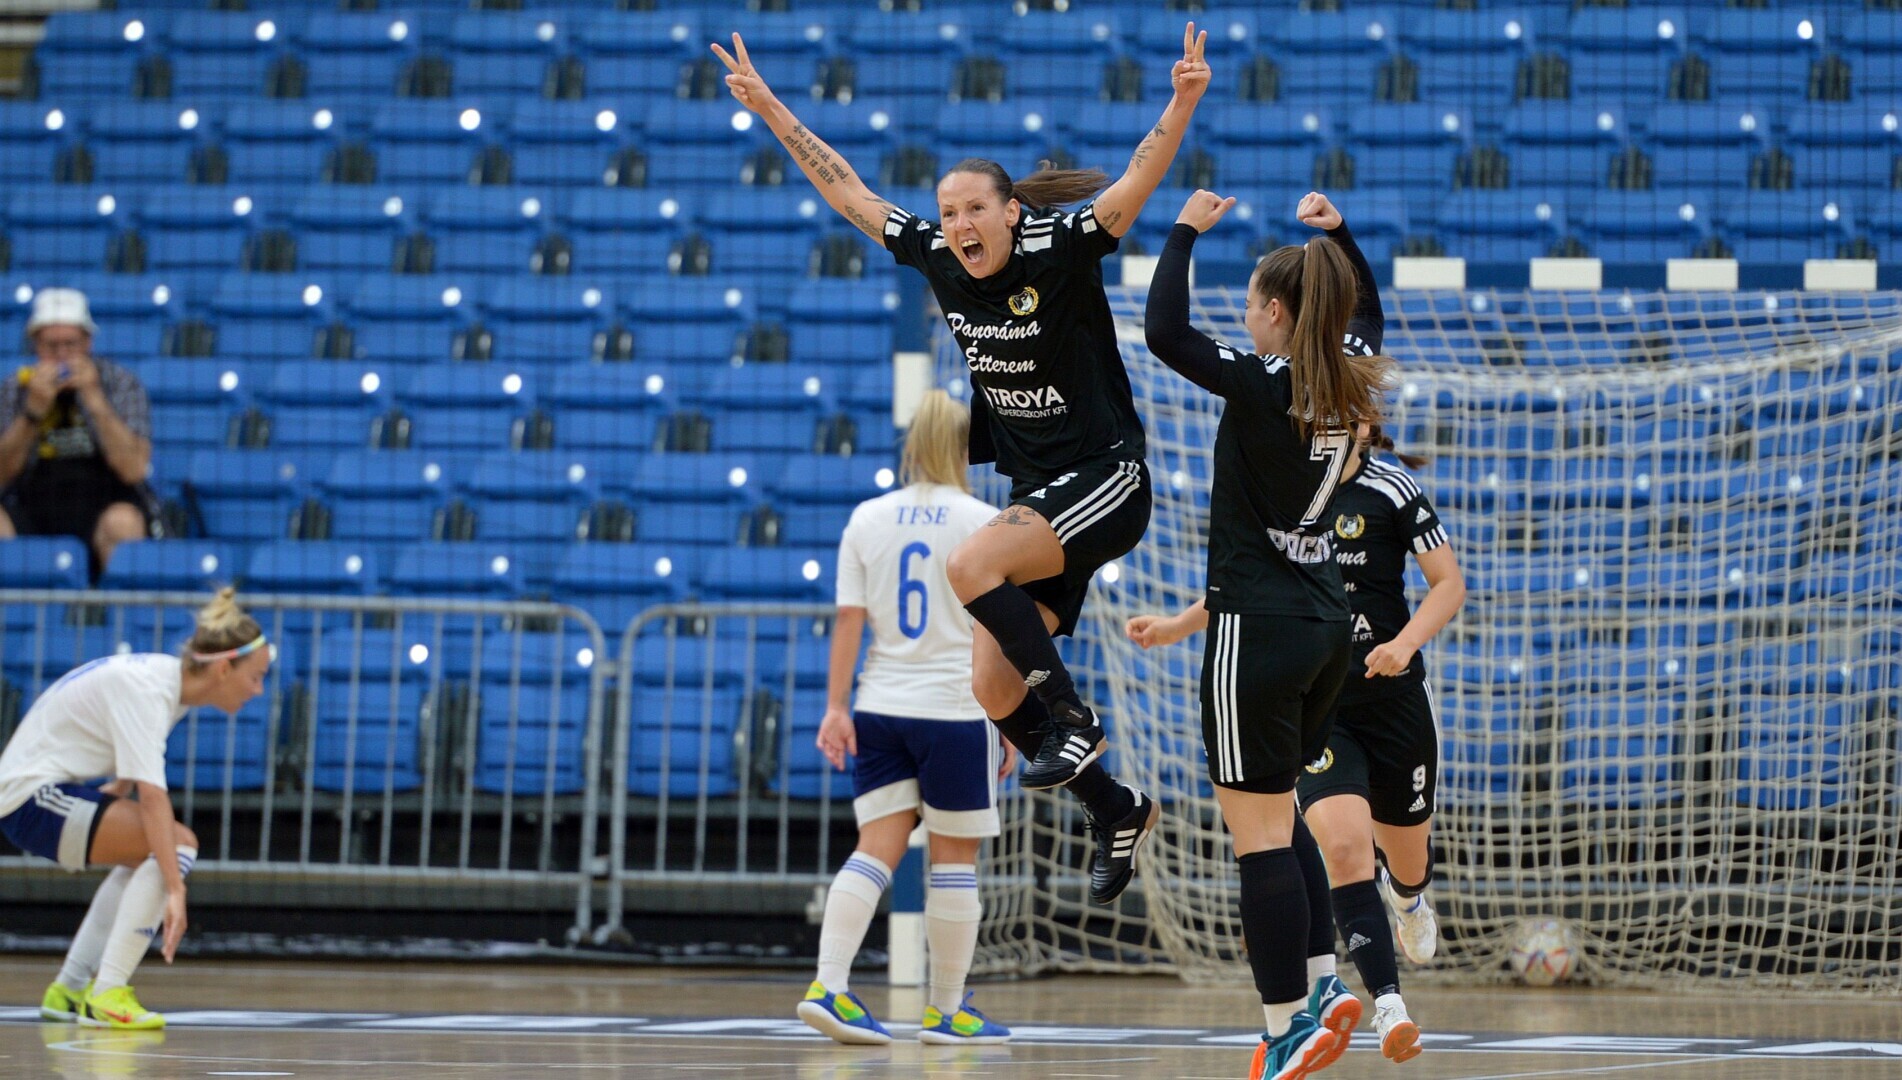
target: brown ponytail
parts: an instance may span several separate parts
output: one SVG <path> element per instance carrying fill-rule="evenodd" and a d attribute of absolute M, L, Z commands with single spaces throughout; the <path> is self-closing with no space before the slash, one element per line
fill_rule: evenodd
<path fill-rule="evenodd" d="M 1431 464 L 1431 459 L 1424 456 L 1402 453 L 1397 450 L 1395 442 L 1392 437 L 1385 434 L 1380 424 L 1375 424 L 1370 427 L 1366 444 L 1373 449 L 1384 451 L 1392 455 L 1408 468 L 1417 471 Z"/>
<path fill-rule="evenodd" d="M 1392 376 L 1393 361 L 1386 357 L 1347 356 L 1342 346 L 1358 297 L 1358 286 L 1352 264 L 1339 246 L 1323 237 L 1304 245 L 1281 247 L 1260 261 L 1253 285 L 1262 304 L 1277 299 L 1295 320 L 1289 342 L 1290 369 L 1294 383 L 1292 415 L 1297 430 L 1305 440 L 1321 429 L 1380 422 L 1382 398 Z"/>
<path fill-rule="evenodd" d="M 1102 169 L 1058 169 L 1049 161 L 1040 161 L 1038 169 L 1023 179 L 1013 182 L 1006 170 L 996 162 L 985 159 L 969 158 L 956 163 L 947 173 L 972 173 L 988 177 L 1001 200 L 1017 199 L 1026 208 L 1042 209 L 1072 204 L 1092 197 L 1108 186 L 1109 179 Z"/>

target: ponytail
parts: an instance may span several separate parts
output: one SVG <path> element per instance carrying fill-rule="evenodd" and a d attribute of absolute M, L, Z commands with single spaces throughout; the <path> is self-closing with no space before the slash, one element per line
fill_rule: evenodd
<path fill-rule="evenodd" d="M 942 389 L 931 389 L 922 398 L 908 431 L 901 456 L 900 481 L 902 485 L 933 484 L 955 487 L 970 494 L 967 462 L 970 416 L 966 407 L 953 399 Z"/>
<path fill-rule="evenodd" d="M 195 671 L 203 669 L 209 662 L 198 658 L 242 650 L 263 638 L 262 628 L 255 618 L 244 611 L 235 601 L 236 589 L 228 586 L 221 589 L 197 614 L 195 631 L 183 650 L 182 659 L 187 670 Z"/>
<path fill-rule="evenodd" d="M 1293 384 L 1292 418 L 1301 437 L 1308 440 L 1319 430 L 1380 422 L 1382 398 L 1391 380 L 1393 365 L 1391 358 L 1350 356 L 1342 349 L 1349 322 L 1358 300 L 1358 285 L 1351 262 L 1340 246 L 1325 238 L 1317 238 L 1302 246 L 1281 247 L 1264 258 L 1257 269 L 1253 286 L 1262 302 L 1277 299 L 1294 319 L 1288 349 Z"/>
<path fill-rule="evenodd" d="M 1409 469 L 1417 471 L 1431 464 L 1431 459 L 1425 456 L 1402 453 L 1397 450 L 1395 442 L 1392 437 L 1385 434 L 1380 424 L 1375 424 L 1370 427 L 1366 444 L 1373 449 L 1385 451 L 1396 458 Z"/>
<path fill-rule="evenodd" d="M 1057 207 L 1083 201 L 1097 194 L 1109 185 L 1109 178 L 1102 169 L 1060 169 L 1048 160 L 1040 161 L 1038 169 L 1015 183 L 999 163 L 985 159 L 967 158 L 954 165 L 947 173 L 974 173 L 989 178 L 1001 200 L 1017 199 L 1027 210 Z"/>

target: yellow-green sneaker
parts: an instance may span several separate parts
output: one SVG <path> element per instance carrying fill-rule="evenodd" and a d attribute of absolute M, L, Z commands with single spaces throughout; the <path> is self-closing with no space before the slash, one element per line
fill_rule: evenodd
<path fill-rule="evenodd" d="M 90 981 L 81 991 L 72 991 L 56 981 L 48 987 L 43 997 L 40 1012 L 42 1019 L 57 1022 L 70 1022 L 79 1020 L 85 998 L 90 994 L 93 985 Z"/>
<path fill-rule="evenodd" d="M 83 1026 L 121 1030 L 146 1031 L 164 1029 L 165 1017 L 147 1010 L 138 1000 L 129 984 L 98 993 L 89 993 L 85 998 L 79 1020 Z"/>
<path fill-rule="evenodd" d="M 891 1038 L 889 1033 L 871 1014 L 862 1001 L 850 992 L 832 993 L 820 982 L 815 980 L 810 986 L 807 995 L 796 1008 L 796 1015 L 808 1025 L 840 1043 L 854 1045 L 889 1045 Z"/>
<path fill-rule="evenodd" d="M 933 1045 L 988 1045 L 1008 1042 L 1012 1035 L 1010 1029 L 987 1018 L 972 1005 L 968 994 L 959 1009 L 948 1017 L 935 1006 L 928 1006 L 920 1026 L 919 1039 L 922 1043 Z"/>

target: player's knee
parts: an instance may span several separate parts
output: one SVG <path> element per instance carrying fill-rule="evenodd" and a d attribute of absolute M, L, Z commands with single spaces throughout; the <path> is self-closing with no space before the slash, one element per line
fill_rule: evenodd
<path fill-rule="evenodd" d="M 987 590 L 982 586 L 988 572 L 983 554 L 972 550 L 972 546 L 967 542 L 953 550 L 946 562 L 947 579 L 961 602 L 968 603 Z"/>
<path fill-rule="evenodd" d="M 1331 880 L 1341 883 L 1372 879 L 1374 867 L 1374 849 L 1370 839 L 1354 835 L 1346 836 L 1331 835 L 1316 837 Z"/>
<path fill-rule="evenodd" d="M 1022 676 L 1000 658 L 998 663 L 977 663 L 973 669 L 973 694 L 989 716 L 997 717 L 1007 715 L 1016 709 L 1028 692 Z"/>
<path fill-rule="evenodd" d="M 96 529 L 100 539 L 113 544 L 143 538 L 146 531 L 146 520 L 142 511 L 132 504 L 122 502 L 110 504 L 100 516 Z"/>
<path fill-rule="evenodd" d="M 189 847 L 195 850 L 199 849 L 199 841 L 194 831 L 182 823 L 174 823 L 174 841 L 176 845 Z"/>
<path fill-rule="evenodd" d="M 0 507 L 0 539 L 14 539 L 18 533 L 11 518 L 4 509 Z"/>

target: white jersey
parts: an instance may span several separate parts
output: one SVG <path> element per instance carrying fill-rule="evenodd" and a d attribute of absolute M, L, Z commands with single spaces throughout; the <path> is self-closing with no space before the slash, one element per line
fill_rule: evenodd
<path fill-rule="evenodd" d="M 169 733 L 185 711 L 180 705 L 182 664 L 178 657 L 160 654 L 122 654 L 92 661 L 66 674 L 40 695 L 0 754 L 0 817 L 14 812 L 43 785 L 78 782 L 109 776 L 165 788 L 165 749 Z"/>
<path fill-rule="evenodd" d="M 971 691 L 972 620 L 951 589 L 945 570 L 951 550 L 997 514 L 996 509 L 951 486 L 915 484 L 857 506 L 841 540 L 836 591 L 837 605 L 866 607 L 873 636 L 857 685 L 855 710 L 913 719 L 972 720 L 986 717 Z"/>

